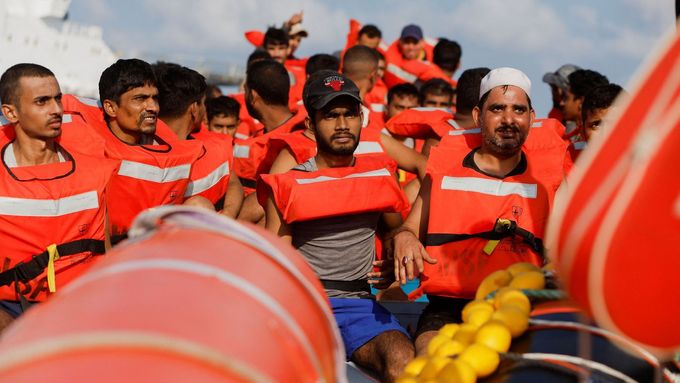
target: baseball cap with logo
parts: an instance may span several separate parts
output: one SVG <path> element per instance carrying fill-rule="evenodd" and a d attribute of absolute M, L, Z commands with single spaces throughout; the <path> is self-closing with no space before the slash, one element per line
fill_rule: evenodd
<path fill-rule="evenodd" d="M 569 86 L 569 82 L 568 78 L 570 74 L 577 70 L 580 70 L 581 68 L 575 65 L 571 64 L 564 64 L 554 72 L 547 73 L 543 76 L 542 81 L 549 84 L 554 85 L 564 90 L 567 90 Z"/>
<path fill-rule="evenodd" d="M 305 107 L 308 111 L 321 109 L 334 99 L 341 96 L 348 96 L 361 103 L 359 90 L 355 83 L 342 74 L 331 70 L 323 70 L 313 74 L 306 82 L 303 91 L 303 102 Z"/>
<path fill-rule="evenodd" d="M 481 81 L 479 97 L 481 99 L 484 94 L 498 86 L 510 85 L 520 87 L 530 99 L 531 91 L 531 81 L 523 72 L 517 69 L 508 67 L 502 67 L 491 70 Z"/>

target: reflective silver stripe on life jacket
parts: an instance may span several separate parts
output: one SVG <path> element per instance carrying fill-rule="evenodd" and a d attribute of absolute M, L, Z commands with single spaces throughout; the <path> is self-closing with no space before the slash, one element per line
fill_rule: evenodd
<path fill-rule="evenodd" d="M 193 196 L 209 189 L 215 185 L 226 176 L 229 175 L 229 163 L 230 162 L 226 161 L 217 168 L 204 177 L 195 181 L 191 181 L 188 185 L 184 196 L 187 197 Z"/>
<path fill-rule="evenodd" d="M 163 183 L 172 182 L 188 178 L 190 174 L 191 165 L 189 164 L 180 165 L 166 168 L 162 168 L 147 164 L 126 160 L 122 160 L 118 173 L 119 175 L 142 180 L 159 183 Z"/>
<path fill-rule="evenodd" d="M 30 217 L 56 217 L 87 210 L 99 208 L 99 199 L 96 191 L 90 191 L 57 199 L 39 199 L 8 197 L 0 197 L 0 215 Z"/>
<path fill-rule="evenodd" d="M 456 177 L 444 176 L 440 185 L 442 190 L 452 190 L 481 193 L 488 195 L 499 196 L 518 195 L 522 197 L 534 199 L 537 195 L 537 184 L 531 184 L 511 182 L 506 182 L 502 180 L 496 180 L 474 177 Z"/>
<path fill-rule="evenodd" d="M 306 184 L 310 184 L 331 181 L 335 181 L 343 179 L 354 178 L 379 177 L 387 176 L 388 177 L 392 177 L 392 175 L 387 168 L 384 168 L 374 170 L 365 172 L 351 174 L 344 177 L 339 177 L 321 176 L 313 178 L 307 179 L 296 179 L 296 182 L 301 185 Z"/>

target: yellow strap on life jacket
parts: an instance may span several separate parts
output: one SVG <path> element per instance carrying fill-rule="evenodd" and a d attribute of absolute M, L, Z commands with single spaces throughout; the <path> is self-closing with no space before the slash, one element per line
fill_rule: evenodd
<path fill-rule="evenodd" d="M 59 255 L 56 244 L 50 244 L 47 248 L 49 258 L 47 268 L 47 274 L 48 288 L 50 293 L 56 292 L 56 282 L 54 262 L 59 259 Z"/>
<path fill-rule="evenodd" d="M 500 240 L 489 240 L 486 244 L 483 249 L 483 252 L 488 255 L 491 255 L 497 246 L 500 242 Z M 500 218 L 496 221 L 494 229 L 499 232 L 501 230 L 496 230 L 498 226 L 502 226 L 506 228 L 509 228 L 512 224 L 512 220 Z"/>

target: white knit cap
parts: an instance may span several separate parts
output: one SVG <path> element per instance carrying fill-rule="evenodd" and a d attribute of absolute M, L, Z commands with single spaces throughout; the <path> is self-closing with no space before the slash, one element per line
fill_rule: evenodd
<path fill-rule="evenodd" d="M 485 93 L 498 86 L 510 85 L 518 87 L 525 91 L 527 97 L 530 97 L 531 85 L 531 81 L 522 71 L 508 67 L 502 67 L 491 70 L 481 81 L 479 98 L 481 98 Z"/>

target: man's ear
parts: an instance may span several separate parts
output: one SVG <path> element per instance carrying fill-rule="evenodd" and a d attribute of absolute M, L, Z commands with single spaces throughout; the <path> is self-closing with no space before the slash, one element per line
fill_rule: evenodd
<path fill-rule="evenodd" d="M 2 113 L 7 119 L 10 123 L 15 124 L 18 122 L 18 114 L 16 108 L 16 106 L 9 104 L 2 104 Z"/>
<path fill-rule="evenodd" d="M 258 103 L 261 99 L 261 98 L 256 90 L 252 89 L 250 89 L 249 92 L 250 92 L 251 104 L 253 104 L 254 105 L 257 100 Z"/>
<path fill-rule="evenodd" d="M 315 127 L 312 121 L 310 116 L 306 116 L 305 119 L 305 128 L 311 132 L 315 132 Z"/>
<path fill-rule="evenodd" d="M 114 102 L 112 100 L 106 99 L 107 100 L 103 100 L 102 105 L 103 110 L 106 115 L 110 118 L 116 118 L 117 114 L 118 105 Z"/>
<path fill-rule="evenodd" d="M 472 110 L 471 114 L 476 127 L 478 128 L 481 127 L 480 120 L 481 111 L 479 107 L 477 106 L 475 106 Z"/>

